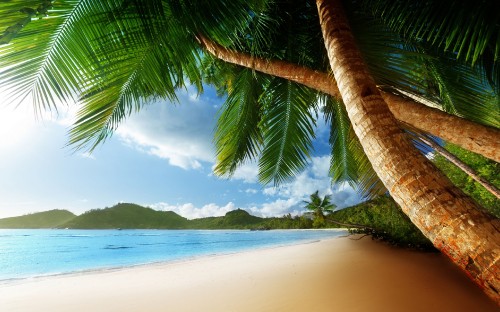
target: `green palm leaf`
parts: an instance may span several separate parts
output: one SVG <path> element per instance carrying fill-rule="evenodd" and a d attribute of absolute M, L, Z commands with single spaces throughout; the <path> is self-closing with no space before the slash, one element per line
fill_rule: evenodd
<path fill-rule="evenodd" d="M 215 1 L 172 0 L 167 2 L 173 17 L 180 23 L 185 26 L 185 29 L 193 35 L 202 34 L 224 46 L 230 46 L 238 43 L 240 34 L 246 30 L 253 15 L 257 15 L 267 7 L 268 0 L 263 0 L 247 1 L 241 0 L 223 1 L 219 0 Z"/>
<path fill-rule="evenodd" d="M 328 68 L 328 63 L 324 53 L 324 46 L 320 28 L 318 22 L 317 9 L 315 4 L 307 1 L 293 0 L 291 1 L 267 1 L 266 5 L 261 7 L 259 12 L 253 12 L 249 15 L 250 19 L 246 28 L 238 34 L 237 40 L 231 45 L 224 45 L 228 48 L 252 54 L 261 58 L 285 60 L 306 66 L 314 69 L 325 70 Z"/>
<path fill-rule="evenodd" d="M 317 99 L 317 93 L 289 81 L 278 78 L 274 78 L 265 91 L 263 99 L 263 110 L 261 126 L 263 134 L 264 146 L 259 163 L 259 179 L 264 185 L 273 181 L 275 185 L 280 184 L 299 172 L 306 167 L 312 148 L 312 141 L 314 137 L 315 115 Z"/>
<path fill-rule="evenodd" d="M 160 99 L 172 101 L 176 100 L 175 90 L 184 85 L 186 77 L 201 88 L 201 75 L 195 64 L 200 63 L 196 44 L 191 38 L 178 31 L 179 27 L 173 19 L 166 18 L 160 2 L 149 2 L 139 7 L 128 7 L 108 12 L 109 17 L 96 27 L 107 27 L 107 34 L 92 41 L 98 45 L 88 48 L 95 52 L 92 57 L 100 64 L 97 79 L 90 80 L 81 98 L 82 107 L 77 115 L 78 118 L 70 132 L 70 143 L 79 148 L 84 147 L 91 143 L 91 149 L 111 135 L 118 125 L 134 111 L 138 111 L 145 103 L 153 102 Z"/>
<path fill-rule="evenodd" d="M 239 68 L 229 91 L 225 102 L 222 108 L 216 127 L 214 140 L 216 148 L 217 162 L 214 172 L 218 175 L 232 175 L 238 166 L 242 164 L 247 160 L 255 159 L 259 155 L 262 142 L 262 137 L 259 126 L 261 119 L 260 105 L 259 100 L 263 91 L 263 87 L 268 79 L 262 75 L 255 73 L 250 70 Z"/>
<path fill-rule="evenodd" d="M 48 10 L 52 8 L 52 1 L 42 1 L 38 0 L 32 1 L 19 0 L 17 1 L 4 1 L 0 9 L 0 15 L 2 18 L 0 21 L 0 45 L 7 44 L 11 42 L 27 24 L 31 22 L 33 18 L 41 18 L 47 15 Z"/>
<path fill-rule="evenodd" d="M 465 65 L 454 59 L 447 53 L 443 53 L 436 49 L 425 48 L 420 42 L 413 43 L 406 41 L 380 21 L 367 16 L 362 12 L 357 12 L 353 19 L 353 28 L 358 43 L 369 66 L 371 72 L 378 84 L 395 92 L 400 90 L 417 95 L 442 106 L 442 109 L 449 113 L 498 128 L 500 95 L 494 91 L 487 82 L 486 72 L 478 66 Z"/>
<path fill-rule="evenodd" d="M 351 184 L 359 179 L 358 170 L 355 158 L 350 148 L 351 142 L 351 125 L 343 104 L 340 100 L 334 99 L 331 97 L 324 96 L 322 100 L 326 103 L 323 110 L 326 123 L 330 125 L 330 133 L 329 142 L 331 146 L 331 153 L 330 174 L 332 178 L 332 183 L 348 182 Z"/>
<path fill-rule="evenodd" d="M 89 8 L 88 2 L 72 1 L 62 1 L 50 12 L 49 17 L 32 21 L 8 40 L 10 44 L 0 45 L 0 68 L 5 69 L 0 72 L 0 88 L 5 91 L 11 100 L 19 103 L 28 97 L 32 100 L 36 109 L 55 107 L 56 99 L 63 101 L 70 97 L 77 87 L 77 81 L 63 66 L 69 67 L 76 72 L 84 72 L 86 68 L 76 68 L 71 59 L 80 51 L 72 51 L 73 46 L 67 44 L 68 39 L 72 37 L 72 32 L 77 20 L 82 20 Z M 15 1 L 5 8 L 8 10 L 19 5 L 21 1 Z M 2 21 L 2 28 L 5 23 L 10 23 L 10 19 Z M 29 1 L 25 5 L 32 5 L 37 2 Z"/>
<path fill-rule="evenodd" d="M 339 183 L 346 182 L 356 189 L 363 197 L 372 198 L 386 191 L 385 187 L 382 183 L 373 169 L 363 150 L 359 141 L 355 134 L 344 107 L 343 103 L 332 98 L 325 96 L 322 100 L 325 104 L 323 112 L 327 123 L 331 124 L 330 138 L 331 152 L 330 175 L 332 179 L 332 183 Z"/>
<path fill-rule="evenodd" d="M 493 57 L 496 62 L 500 56 L 500 42 L 498 38 L 500 31 L 500 16 L 498 12 L 498 4 L 493 1 L 460 1 L 456 0 L 422 1 L 401 0 L 397 1 L 377 0 L 367 0 L 362 3 L 373 15 L 383 20 L 385 24 L 408 40 L 423 41 L 447 51 L 453 51 L 458 59 L 463 59 L 474 65 L 479 59 L 486 57 Z"/>
<path fill-rule="evenodd" d="M 417 77 L 420 76 L 421 81 L 426 85 L 426 89 L 421 93 L 426 98 L 441 104 L 444 111 L 456 115 L 461 116 L 474 121 L 496 127 L 500 127 L 500 94 L 495 94 L 488 84 L 483 70 L 478 67 L 472 68 L 467 65 L 457 64 L 453 61 L 442 57 L 440 58 L 427 57 L 423 59 L 423 66 L 419 67 L 413 74 Z"/>

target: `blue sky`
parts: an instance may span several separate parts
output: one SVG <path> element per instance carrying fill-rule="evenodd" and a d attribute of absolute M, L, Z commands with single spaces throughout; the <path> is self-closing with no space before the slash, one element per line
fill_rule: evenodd
<path fill-rule="evenodd" d="M 317 189 L 322 194 L 332 194 L 333 202 L 342 208 L 359 202 L 359 197 L 353 189 L 346 185 L 331 186 L 327 175 L 329 163 L 326 125 L 318 125 L 315 153 L 308 168 L 293 180 L 277 189 L 257 183 L 257 165 L 253 163 L 246 164 L 239 169 L 231 179 L 222 179 L 211 174 L 214 163 L 213 130 L 218 110 L 223 101 L 211 88 L 206 88 L 204 95 L 197 96 L 193 88 L 178 92 L 179 104 L 160 102 L 146 106 L 142 111 L 134 114 L 121 125 L 112 138 L 101 145 L 90 155 L 82 152 L 73 152 L 71 148 L 65 147 L 68 132 L 76 107 L 62 108 L 57 117 L 50 113 L 37 121 L 29 103 L 16 107 L 0 104 L 0 213 L 0 218 L 53 209 L 67 209 L 78 214 L 90 209 L 109 207 L 119 202 L 131 202 L 162 210 L 172 210 L 188 218 L 224 215 L 228 211 L 241 208 L 260 216 L 280 216 L 287 213 L 297 214 L 303 211 L 302 201 Z M 0 93 L 0 103 L 5 103 L 6 99 Z"/>

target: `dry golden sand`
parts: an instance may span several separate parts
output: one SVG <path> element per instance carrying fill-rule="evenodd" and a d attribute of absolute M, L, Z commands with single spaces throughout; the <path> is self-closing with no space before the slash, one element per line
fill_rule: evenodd
<path fill-rule="evenodd" d="M 238 311 L 357 311 L 366 312 L 413 311 L 438 312 L 451 311 L 486 312 L 500 309 L 471 282 L 442 256 L 397 249 L 367 238 L 357 241 L 346 238 L 338 238 L 314 243 L 205 258 L 183 262 L 139 267 L 116 270 L 42 278 L 0 286 L 0 311 L 73 311 Z"/>

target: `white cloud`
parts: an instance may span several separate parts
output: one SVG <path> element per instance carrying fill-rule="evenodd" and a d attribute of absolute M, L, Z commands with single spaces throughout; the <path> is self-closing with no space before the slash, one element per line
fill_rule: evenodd
<path fill-rule="evenodd" d="M 308 199 L 309 195 L 319 190 L 320 196 L 331 195 L 332 201 L 339 209 L 359 203 L 362 200 L 355 190 L 346 183 L 331 185 L 331 181 L 328 175 L 330 163 L 330 156 L 323 156 L 321 157 L 313 157 L 310 165 L 308 169 L 301 173 L 292 181 L 277 188 L 273 187 L 268 187 L 263 189 L 262 193 L 272 198 L 278 198 L 273 201 L 267 203 L 260 206 L 254 206 L 250 209 L 253 213 L 264 216 L 279 216 L 289 213 L 293 215 L 304 211 L 303 205 L 303 201 Z"/>
<path fill-rule="evenodd" d="M 244 164 L 237 168 L 235 172 L 231 178 L 233 179 L 242 180 L 246 183 L 257 183 L 258 181 L 258 163 L 256 162 L 249 162 Z"/>
<path fill-rule="evenodd" d="M 292 215 L 299 215 L 305 212 L 303 201 L 308 199 L 311 194 L 318 190 L 321 196 L 328 195 L 332 195 L 332 201 L 339 209 L 359 203 L 362 200 L 355 190 L 346 183 L 338 184 L 332 186 L 328 174 L 330 158 L 323 155 L 323 157 L 313 157 L 311 164 L 308 169 L 300 174 L 292 181 L 283 185 L 279 188 L 269 187 L 263 189 L 261 193 L 268 196 L 267 202 L 250 204 L 241 207 L 254 215 L 264 217 L 279 217 L 289 213 Z M 199 218 L 213 216 L 222 216 L 238 207 L 232 202 L 222 205 L 211 203 L 198 207 L 191 203 L 177 204 L 176 205 L 162 202 L 150 205 L 153 209 L 168 211 L 173 211 L 189 219 Z M 239 191 L 255 196 L 259 196 L 259 190 L 250 187 Z"/>
<path fill-rule="evenodd" d="M 259 206 L 253 206 L 248 208 L 249 212 L 256 216 L 267 217 L 283 216 L 289 213 L 293 215 L 297 215 L 301 213 L 304 209 L 300 205 L 302 201 L 297 198 L 290 198 L 288 199 L 279 199 L 269 203 L 265 203 Z"/>
<path fill-rule="evenodd" d="M 315 177 L 322 178 L 327 178 L 329 174 L 330 166 L 330 161 L 331 157 L 329 156 L 323 156 L 319 157 L 313 157 L 312 160 L 311 172 Z"/>
<path fill-rule="evenodd" d="M 90 153 L 88 152 L 83 152 L 85 153 L 80 153 L 79 156 L 83 158 L 94 160 L 96 160 L 96 157 Z"/>
<path fill-rule="evenodd" d="M 164 102 L 152 104 L 144 108 L 138 113 L 131 116 L 117 129 L 116 134 L 126 144 L 135 148 L 140 151 L 168 160 L 171 165 L 187 169 L 197 169 L 202 167 L 202 163 L 214 163 L 214 153 L 212 139 L 216 110 L 207 98 L 198 98 L 195 91 L 191 88 L 184 92 L 178 92 L 177 95 L 181 104 L 174 106 L 173 104 Z"/>
<path fill-rule="evenodd" d="M 193 204 L 189 203 L 174 205 L 162 202 L 159 202 L 148 206 L 156 210 L 167 211 L 173 211 L 182 216 L 189 219 L 193 219 L 200 218 L 216 216 L 224 216 L 228 212 L 236 209 L 235 205 L 231 201 L 224 206 L 220 206 L 213 203 L 207 204 L 201 207 L 197 207 Z"/>
<path fill-rule="evenodd" d="M 267 187 L 263 189 L 263 194 L 266 195 L 270 196 L 274 196 L 278 194 L 278 189 L 274 187 Z"/>
<path fill-rule="evenodd" d="M 59 125 L 63 126 L 67 128 L 71 127 L 75 123 L 77 113 L 80 108 L 79 105 L 73 104 L 75 105 L 59 105 L 57 112 L 45 112 L 43 119 L 45 120 L 49 120 Z"/>

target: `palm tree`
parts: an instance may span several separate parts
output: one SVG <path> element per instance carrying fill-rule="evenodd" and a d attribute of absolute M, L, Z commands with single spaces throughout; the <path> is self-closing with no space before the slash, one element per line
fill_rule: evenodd
<path fill-rule="evenodd" d="M 463 172 L 467 174 L 470 178 L 474 180 L 488 191 L 488 192 L 499 200 L 500 200 L 500 190 L 496 186 L 480 176 L 476 171 L 469 166 L 439 144 L 431 137 L 414 131 L 411 135 L 416 140 L 430 148 L 461 170 Z"/>
<path fill-rule="evenodd" d="M 443 112 L 438 104 L 423 100 L 419 102 L 413 98 L 393 93 L 380 89 L 381 94 L 395 117 L 398 121 L 435 136 L 496 161 L 500 163 L 500 132 L 497 128 L 483 125 L 454 115 Z M 255 70 L 259 72 L 293 81 L 328 95 L 336 99 L 341 98 L 337 85 L 331 79 L 328 73 L 319 71 L 290 62 L 274 59 L 267 59 L 256 57 L 244 52 L 228 49 L 200 35 L 199 40 L 206 50 L 215 57 L 226 62 Z"/>
<path fill-rule="evenodd" d="M 313 212 L 314 218 L 313 226 L 318 227 L 324 226 L 325 222 L 325 215 L 332 213 L 336 209 L 336 205 L 331 202 L 331 195 L 326 195 L 322 198 L 318 195 L 319 191 L 317 191 L 310 195 L 310 201 L 303 201 L 305 208 Z"/>
<path fill-rule="evenodd" d="M 412 147 L 386 104 L 400 106 L 393 113 L 408 124 L 415 117 L 404 114 L 408 111 L 427 112 L 425 106 L 414 101 L 421 98 L 439 105 L 446 113 L 428 112 L 429 119 L 455 122 L 453 129 L 448 123 L 427 124 L 423 118 L 414 125 L 432 134 L 459 141 L 461 137 L 470 137 L 460 144 L 470 149 L 487 146 L 482 152 L 498 160 L 499 125 L 498 94 L 500 82 L 497 62 L 500 45 L 495 39 L 499 32 L 496 24 L 465 22 L 454 18 L 457 8 L 446 1 L 425 1 L 425 5 L 444 6 L 448 10 L 434 10 L 443 18 L 411 18 L 425 15 L 418 3 L 398 6 L 385 2 L 385 7 L 397 8 L 388 13 L 381 10 L 385 1 L 359 1 L 346 2 L 354 34 L 370 69 L 361 61 L 348 23 L 338 2 L 317 1 L 319 11 L 311 1 L 214 1 L 206 2 L 175 0 L 167 1 L 111 1 L 71 0 L 54 2 L 49 19 L 31 20 L 34 15 L 44 16 L 45 9 L 16 11 L 12 8 L 36 7 L 41 2 L 16 0 L 1 4 L 0 9 L 7 17 L 0 22 L 0 30 L 6 29 L 0 40 L 0 88 L 10 92 L 15 101 L 30 96 L 38 109 L 55 107 L 56 102 L 78 100 L 81 106 L 76 123 L 70 132 L 70 143 L 77 148 L 94 147 L 111 135 L 121 121 L 133 111 L 156 99 L 175 99 L 175 90 L 191 82 L 202 92 L 204 79 L 215 84 L 228 95 L 219 119 L 216 133 L 217 161 L 216 174 L 230 174 L 247 159 L 259 159 L 259 178 L 264 183 L 281 183 L 306 167 L 311 150 L 317 113 L 321 109 L 332 127 L 330 141 L 332 149 L 331 175 L 334 180 L 360 184 L 360 190 L 368 193 L 382 191 L 385 185 L 412 220 L 433 243 L 471 276 L 495 300 L 499 300 L 498 270 L 499 220 L 482 213 L 478 206 L 456 189 Z M 235 61 L 225 60 L 247 68 L 223 65 L 204 54 L 204 49 L 222 60 L 221 50 L 236 51 Z M 487 3 L 467 10 L 479 20 L 491 22 Z M 411 27 L 420 30 L 410 34 L 397 27 L 399 19 L 403 24 L 420 23 Z M 357 88 L 350 74 L 356 71 L 363 88 Z M 285 71 L 289 64 L 300 66 L 301 70 Z M 386 92 L 381 96 L 375 81 Z M 470 129 L 482 129 L 484 134 L 474 131 L 464 133 Z M 224 49 L 211 50 L 211 43 Z M 411 99 L 401 97 L 401 93 L 412 95 Z M 314 84 L 316 73 L 323 77 Z M 436 21 L 452 22 L 436 26 Z M 270 66 L 268 60 L 280 60 Z M 358 58 L 344 58 L 352 53 Z M 240 55 L 251 55 L 246 61 Z M 332 23 L 331 16 L 340 18 Z"/>
<path fill-rule="evenodd" d="M 482 212 L 475 202 L 464 196 L 458 189 L 454 189 L 451 183 L 433 164 L 414 148 L 397 123 L 377 88 L 358 50 L 341 2 L 337 0 L 317 0 L 321 25 L 332 69 L 351 121 L 358 137 L 377 174 L 392 195 L 412 221 L 431 241 L 456 263 L 469 273 L 472 278 L 493 298 L 500 302 L 500 296 L 496 290 L 500 288 L 500 272 L 495 264 L 498 259 L 493 257 L 500 243 L 499 220 Z M 455 241 L 456 249 L 441 245 L 447 241 Z M 476 221 L 483 223 L 480 230 Z M 429 192 L 438 195 L 428 197 Z M 476 263 L 479 259 L 484 265 Z"/>

